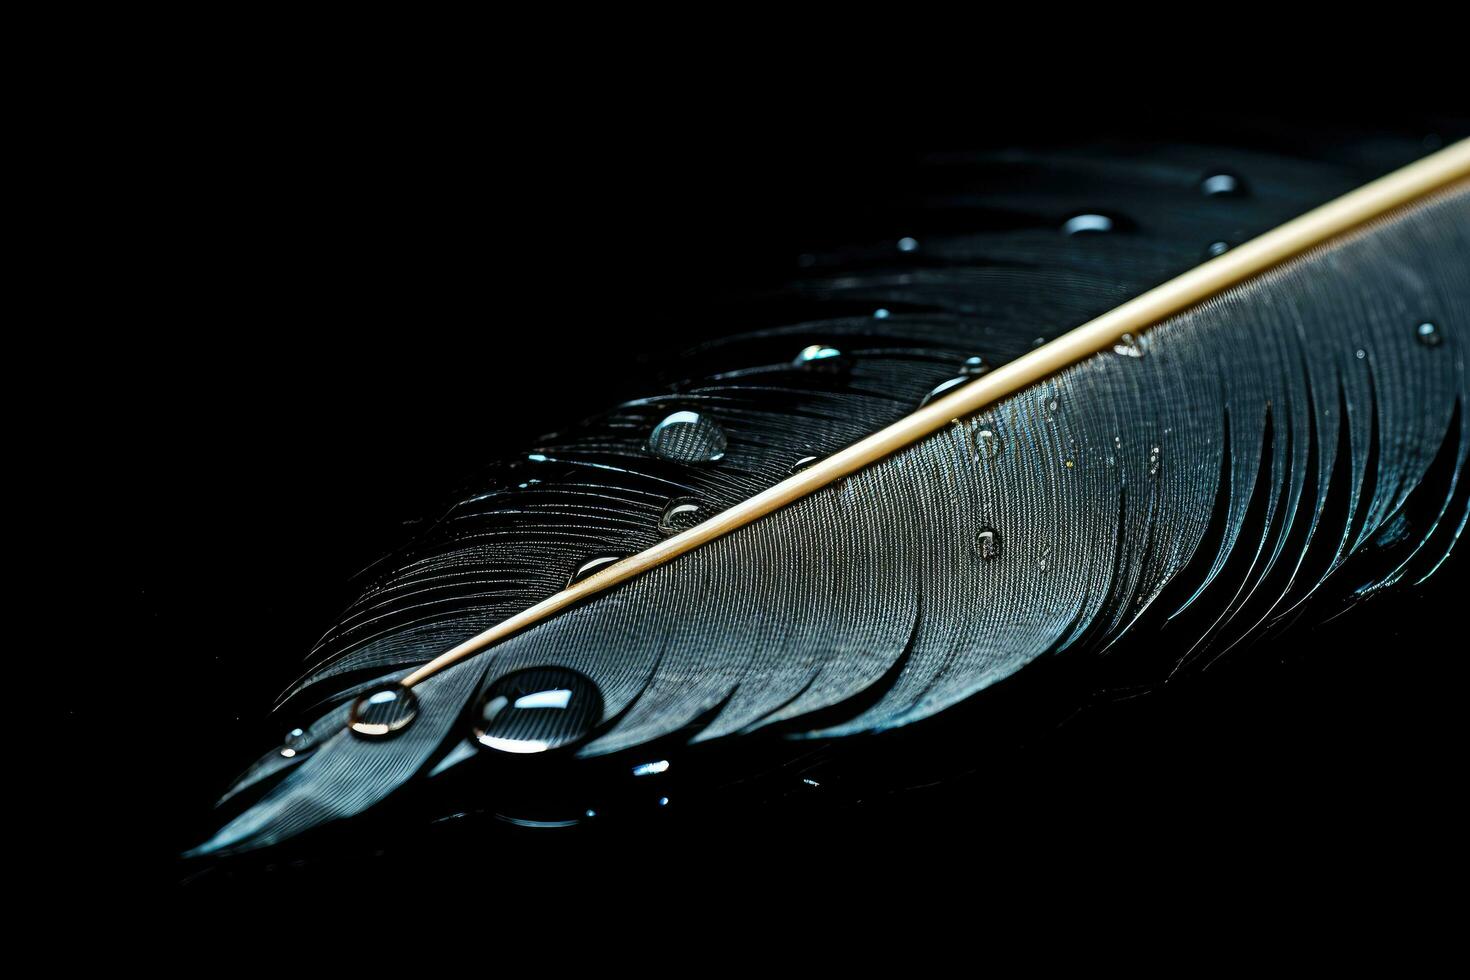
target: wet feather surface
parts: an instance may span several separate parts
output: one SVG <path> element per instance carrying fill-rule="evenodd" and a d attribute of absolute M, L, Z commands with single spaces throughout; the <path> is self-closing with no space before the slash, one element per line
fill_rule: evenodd
<path fill-rule="evenodd" d="M 466 712 L 523 669 L 570 668 L 596 688 L 603 710 L 578 752 L 611 753 L 702 723 L 690 736 L 702 740 L 817 717 L 832 735 L 906 724 L 940 711 L 1051 651 L 1074 657 L 1103 648 L 1141 617 L 1202 616 L 1179 659 L 1202 656 L 1289 609 L 1353 551 L 1382 553 L 1366 588 L 1428 574 L 1464 523 L 1462 404 L 1465 366 L 1452 326 L 1466 321 L 1466 198 L 1443 199 L 1239 289 L 764 520 L 421 684 L 419 717 L 395 739 L 370 743 L 346 732 L 344 706 L 310 729 L 316 743 L 286 759 L 283 780 L 211 842 L 213 847 L 265 844 L 366 807 L 459 745 Z M 993 247 L 1027 271 L 918 268 L 831 279 L 806 288 L 814 295 L 888 307 L 716 346 L 695 358 L 727 365 L 665 396 L 644 399 L 541 447 L 449 513 L 423 542 L 391 564 L 323 644 L 324 662 L 303 691 L 331 685 L 336 703 L 363 689 L 336 684 L 420 662 L 558 587 L 591 557 L 645 548 L 666 526 L 721 508 L 912 409 L 931 389 L 1027 350 L 1033 321 L 1021 298 L 1049 288 L 1066 296 L 1047 320 L 1067 327 L 1166 275 L 1196 228 L 1148 246 L 1137 264 L 1049 228 L 1030 252 L 1025 228 L 996 233 Z M 942 246 L 898 246 L 899 255 L 989 255 L 984 236 Z M 653 434 L 683 412 L 676 429 L 666 446 Z M 788 351 L 774 363 L 754 352 Z"/>

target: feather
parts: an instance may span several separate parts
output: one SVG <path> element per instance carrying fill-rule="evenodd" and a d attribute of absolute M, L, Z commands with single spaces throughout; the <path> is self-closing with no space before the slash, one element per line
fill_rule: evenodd
<path fill-rule="evenodd" d="M 863 439 L 1062 332 L 1370 177 L 1374 168 L 1178 148 L 1143 158 L 1089 152 L 940 159 L 965 186 L 944 199 L 956 231 L 813 258 L 814 275 L 780 298 L 783 309 L 812 309 L 812 319 L 716 343 L 689 356 L 689 379 L 546 440 L 524 458 L 499 464 L 420 539 L 370 570 L 362 595 L 315 649 L 315 666 L 288 691 L 288 708 L 316 718 L 243 776 L 227 797 L 255 798 L 195 854 L 260 847 L 367 808 L 409 780 L 444 771 L 479 752 L 560 750 L 591 758 L 677 735 L 701 742 L 778 726 L 794 734 L 835 736 L 909 725 L 957 703 L 1045 656 L 1093 656 L 1138 630 L 1175 630 L 1179 666 L 1208 659 L 1248 635 L 1286 621 L 1308 596 L 1352 573 L 1354 597 L 1432 573 L 1465 525 L 1466 375 L 1460 329 L 1470 316 L 1470 195 L 1462 183 L 1244 282 L 763 517 L 428 675 L 420 665 L 555 594 L 567 584 L 781 485 L 804 467 Z"/>

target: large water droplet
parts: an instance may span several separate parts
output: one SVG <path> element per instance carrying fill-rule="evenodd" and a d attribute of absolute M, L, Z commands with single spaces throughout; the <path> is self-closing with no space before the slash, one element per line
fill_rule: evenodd
<path fill-rule="evenodd" d="M 1075 236 L 1088 233 L 1104 233 L 1113 230 L 1114 224 L 1113 220 L 1105 215 L 1089 213 L 1072 216 L 1063 225 L 1063 232 L 1069 236 Z"/>
<path fill-rule="evenodd" d="M 1146 342 L 1130 333 L 1124 333 L 1119 340 L 1113 347 L 1113 351 L 1118 355 L 1135 358 L 1142 358 L 1146 352 Z"/>
<path fill-rule="evenodd" d="M 1205 251 L 1206 258 L 1213 258 L 1223 254 L 1229 250 L 1230 246 L 1228 242 L 1221 240 L 1212 242 L 1208 245 Z"/>
<path fill-rule="evenodd" d="M 819 344 L 814 344 L 806 347 L 798 354 L 793 363 L 797 366 L 806 369 L 828 369 L 838 366 L 842 359 L 842 353 L 838 348 Z"/>
<path fill-rule="evenodd" d="M 891 312 L 885 308 L 878 308 L 873 312 L 873 317 L 877 319 L 886 319 L 891 316 Z"/>
<path fill-rule="evenodd" d="M 355 733 L 363 737 L 377 738 L 392 735 L 409 726 L 417 718 L 418 706 L 416 697 L 409 688 L 399 684 L 393 684 L 365 694 L 353 704 L 349 717 L 349 727 Z"/>
<path fill-rule="evenodd" d="M 672 536 L 697 525 L 703 520 L 700 502 L 695 498 L 686 496 L 671 499 L 666 505 L 661 515 L 658 526 L 660 533 L 667 537 Z"/>
<path fill-rule="evenodd" d="M 1436 324 L 1429 322 L 1423 322 L 1416 328 L 1416 336 L 1420 343 L 1426 346 L 1437 346 L 1441 344 L 1443 339 L 1442 335 Z"/>
<path fill-rule="evenodd" d="M 983 560 L 991 560 L 999 557 L 1001 550 L 1001 542 L 998 534 L 993 528 L 983 527 L 975 535 L 973 544 L 976 554 Z"/>
<path fill-rule="evenodd" d="M 920 406 L 922 407 L 950 392 L 971 379 L 965 377 L 957 377 L 948 380 L 935 387 L 922 399 Z"/>
<path fill-rule="evenodd" d="M 1245 182 L 1236 175 L 1226 172 L 1222 172 L 1208 176 L 1201 181 L 1200 188 L 1201 193 L 1207 197 L 1236 197 L 1243 196 L 1248 192 Z"/>
<path fill-rule="evenodd" d="M 619 561 L 626 556 L 622 555 L 601 555 L 589 559 L 580 564 L 569 576 L 567 585 L 570 586 Z"/>
<path fill-rule="evenodd" d="M 982 357 L 977 355 L 967 358 L 963 363 L 960 370 L 960 374 L 965 377 L 979 377 L 991 371 L 991 365 Z"/>
<path fill-rule="evenodd" d="M 916 251 L 919 247 L 919 243 L 915 238 L 909 237 L 904 237 L 898 240 L 897 245 L 898 250 L 902 252 L 909 253 Z"/>
<path fill-rule="evenodd" d="M 300 728 L 294 728 L 287 733 L 283 740 L 280 750 L 280 755 L 284 758 L 292 758 L 309 751 L 315 747 L 315 741 L 308 732 Z"/>
<path fill-rule="evenodd" d="M 504 752 L 519 754 L 539 753 L 571 745 L 585 738 L 600 721 L 603 713 L 603 699 L 595 683 L 576 671 L 559 667 L 543 667 L 522 670 L 498 679 L 485 692 L 474 715 L 473 735 L 481 745 Z"/>
<path fill-rule="evenodd" d="M 693 411 L 679 411 L 671 414 L 656 425 L 648 439 L 647 446 L 650 452 L 665 459 L 686 463 L 710 462 L 722 459 L 727 445 L 727 438 L 722 428 L 712 419 Z"/>

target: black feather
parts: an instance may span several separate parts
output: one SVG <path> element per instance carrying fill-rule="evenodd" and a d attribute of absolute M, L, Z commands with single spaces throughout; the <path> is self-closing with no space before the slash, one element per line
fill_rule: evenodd
<path fill-rule="evenodd" d="M 545 441 L 524 459 L 505 462 L 406 551 L 377 566 L 363 594 L 317 648 L 318 665 L 293 688 L 293 704 L 327 706 L 290 758 L 271 752 L 237 787 L 280 780 L 204 849 L 264 845 L 370 805 L 417 773 L 443 769 L 471 753 L 464 710 L 495 693 L 488 688 L 526 668 L 567 667 L 592 680 L 604 713 L 577 751 L 590 756 L 635 746 L 697 724 L 696 740 L 782 723 L 839 734 L 907 724 L 954 704 L 1044 654 L 1103 649 L 1141 620 L 1172 618 L 1178 664 L 1209 655 L 1286 615 L 1352 558 L 1364 571 L 1357 594 L 1429 573 L 1448 551 L 1465 519 L 1465 372 L 1460 328 L 1470 311 L 1470 215 L 1463 192 L 1395 217 L 1246 285 L 761 521 L 530 630 L 419 685 L 420 717 L 394 740 L 365 742 L 345 730 L 349 700 L 555 591 L 590 557 L 631 554 L 654 543 L 671 502 L 704 517 L 785 478 L 803 460 L 831 452 L 912 411 L 932 389 L 1011 358 L 1204 259 L 1215 242 L 1238 243 L 1365 180 L 1372 169 L 1185 149 L 1142 157 L 1092 152 L 939 159 L 957 183 L 908 240 L 811 258 L 813 273 L 780 302 L 812 309 L 811 320 L 716 344 L 691 356 L 693 378 Z M 678 446 L 651 453 L 650 433 L 674 412 L 696 412 L 706 429 L 683 428 Z"/>

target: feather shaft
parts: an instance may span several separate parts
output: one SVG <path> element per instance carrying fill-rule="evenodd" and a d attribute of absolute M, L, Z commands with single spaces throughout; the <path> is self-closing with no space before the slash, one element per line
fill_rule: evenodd
<path fill-rule="evenodd" d="M 934 401 L 893 424 L 691 528 L 574 583 L 454 647 L 407 675 L 401 683 L 410 687 L 548 617 L 745 526 L 938 431 L 955 418 L 970 415 L 1119 342 L 1125 334 L 1137 334 L 1220 293 L 1384 215 L 1470 179 L 1470 139 L 1455 144 L 1306 213 L 1135 298 Z"/>

